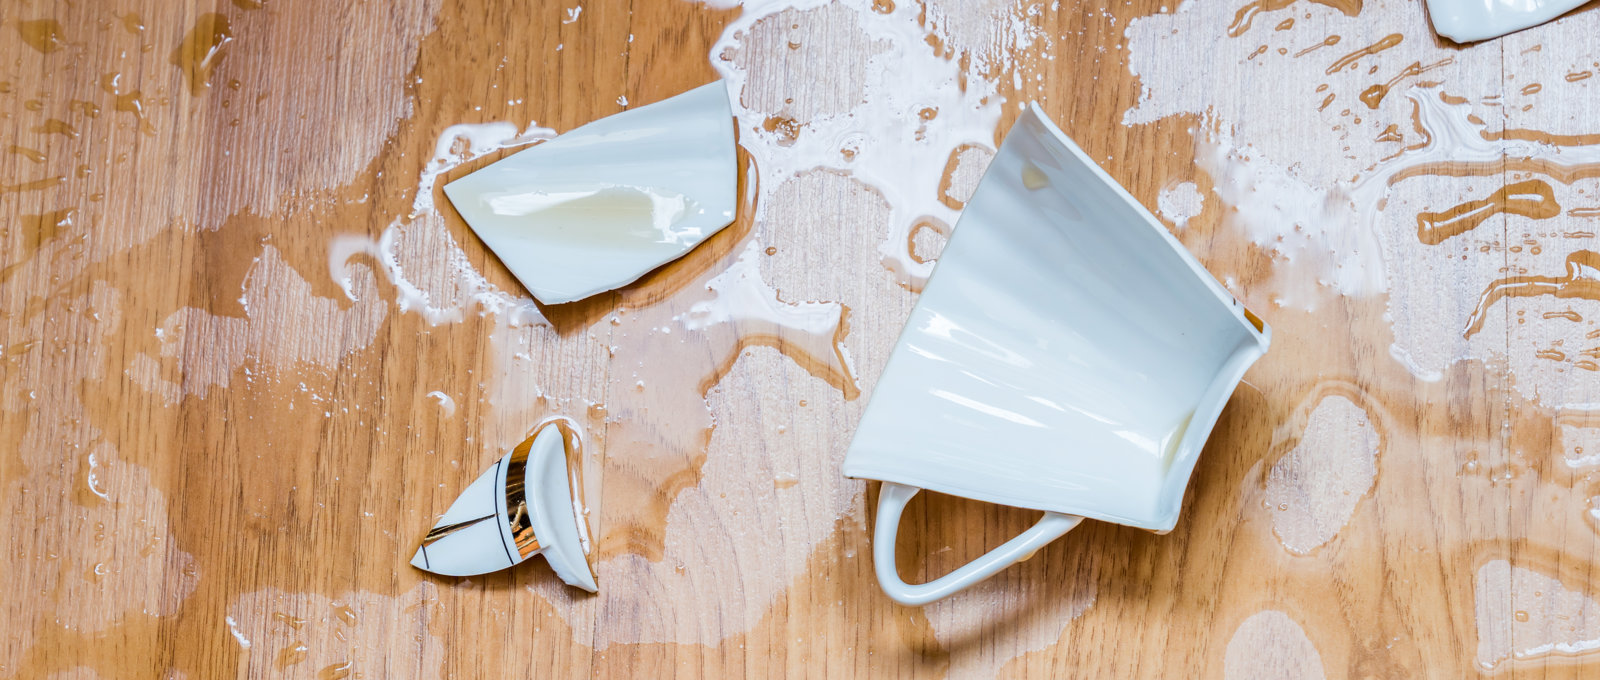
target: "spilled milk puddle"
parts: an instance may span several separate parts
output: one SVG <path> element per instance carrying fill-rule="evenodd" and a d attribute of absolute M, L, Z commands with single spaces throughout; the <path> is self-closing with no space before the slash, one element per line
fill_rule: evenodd
<path fill-rule="evenodd" d="M 1239 9 L 1189 3 L 1131 22 L 1128 69 L 1140 77 L 1140 98 L 1123 119 L 1133 129 L 1171 119 L 1190 121 L 1206 201 L 1201 234 L 1180 234 L 1275 330 L 1275 349 L 1247 379 L 1273 403 L 1293 403 L 1263 460 L 1242 479 L 1244 532 L 1270 536 L 1235 548 L 1237 560 L 1264 559 L 1274 566 L 1248 575 L 1223 601 L 1239 627 L 1225 653 L 1229 663 L 1247 654 L 1234 644 L 1271 624 L 1308 643 L 1248 651 L 1277 676 L 1411 675 L 1444 655 L 1462 674 L 1587 657 L 1582 621 L 1518 619 L 1500 599 L 1547 597 L 1545 607 L 1580 612 L 1588 590 L 1562 576 L 1587 572 L 1597 538 L 1589 519 L 1594 491 L 1586 450 L 1595 383 L 1591 264 L 1600 148 L 1584 120 L 1565 109 L 1588 96 L 1580 73 L 1596 59 L 1547 25 L 1492 44 L 1453 49 L 1435 41 L 1417 7 L 1371 1 L 1336 7 L 1301 3 L 1255 3 Z M 1442 625 L 1459 643 L 1419 641 L 1399 611 Z M 1190 79 L 1166 65 L 1173 59 L 1204 64 L 1213 78 Z M 1542 579 L 1566 584 L 1558 594 L 1506 596 Z M 1346 595 L 1316 594 L 1289 585 L 1319 580 L 1352 590 Z M 1268 99 L 1241 95 L 1262 81 L 1286 83 Z M 1362 610 L 1382 598 L 1397 611 Z M 1229 678 L 1258 672 L 1230 664 Z M 1382 587 L 1386 570 L 1399 580 Z"/>
<path fill-rule="evenodd" d="M 66 670 L 64 655 L 118 633 L 150 650 L 172 636 L 205 641 L 169 660 L 154 651 L 88 657 L 84 664 L 113 670 L 116 661 L 214 670 L 213 642 L 238 648 L 239 670 L 254 673 L 431 677 L 454 668 L 448 647 L 527 629 L 558 672 L 622 668 L 655 652 L 641 642 L 769 655 L 792 615 L 828 628 L 860 627 L 862 609 L 898 620 L 842 651 L 809 638 L 810 650 L 857 659 L 865 649 L 938 675 L 1044 673 L 1065 658 L 1087 671 L 1132 667 L 1126 652 L 1083 650 L 1079 631 L 1130 631 L 1126 613 L 1137 603 L 1157 613 L 1166 636 L 1227 677 L 1413 676 L 1444 666 L 1465 672 L 1591 659 L 1595 596 L 1586 575 L 1600 525 L 1600 139 L 1570 102 L 1585 101 L 1597 57 L 1572 37 L 1597 21 L 1593 12 L 1501 40 L 1494 49 L 1439 47 L 1414 3 L 1179 3 L 1146 16 L 1096 13 L 1092 32 L 1071 8 L 1043 2 L 746 3 L 678 86 L 578 96 L 535 75 L 587 45 L 630 50 L 606 6 L 551 14 L 570 33 L 512 53 L 481 39 L 499 28 L 425 3 L 394 12 L 353 8 L 343 22 L 373 28 L 352 48 L 309 28 L 310 10 L 239 1 L 207 15 L 148 8 L 8 27 L 29 65 L 84 63 L 38 95 L 6 75 L 0 89 L 17 134 L 0 205 L 21 218 L 6 232 L 0 425 L 18 435 L 20 457 L 2 469 L 13 514 L 40 530 L 8 534 L 7 581 L 52 595 L 6 608 L 24 633 L 0 651 L 4 671 Z M 1248 377 L 1216 433 L 1187 502 L 1185 526 L 1165 538 L 1101 525 L 960 598 L 908 615 L 883 604 L 871 582 L 865 488 L 836 471 L 869 393 L 922 284 L 1017 102 L 1036 96 L 1276 330 L 1275 351 Z M 436 194 L 437 185 L 576 124 L 721 76 L 734 95 L 743 166 L 741 220 L 685 257 L 635 285 L 569 306 L 535 305 Z M 582 438 L 582 477 L 601 593 L 576 597 L 539 567 L 456 583 L 399 568 L 418 537 L 486 463 L 542 421 L 562 416 Z M 1157 156 L 1144 141 L 1180 139 L 1172 177 L 1132 167 Z M 1090 108 L 1060 94 L 1093 87 L 1094 78 L 1129 85 Z M 486 71 L 484 95 L 463 102 L 448 74 Z M 602 59 L 592 83 L 630 83 L 622 64 Z M 297 163 L 274 162 L 288 145 L 321 150 Z M 573 111 L 530 93 L 558 90 Z M 1124 124 L 1109 143 L 1093 131 Z"/>

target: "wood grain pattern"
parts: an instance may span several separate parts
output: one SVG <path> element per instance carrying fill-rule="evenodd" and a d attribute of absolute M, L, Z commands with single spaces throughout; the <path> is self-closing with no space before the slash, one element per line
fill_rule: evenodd
<path fill-rule="evenodd" d="M 1419 3 L 1257 3 L 1250 25 L 1233 27 L 1243 4 L 912 0 L 721 9 L 679 0 L 585 0 L 581 2 L 17 1 L 0 14 L 0 345 L 0 589 L 0 677 L 1204 677 L 1208 678 L 1591 677 L 1600 667 L 1600 509 L 1595 328 L 1600 302 L 1584 295 L 1508 297 L 1488 306 L 1481 332 L 1463 333 L 1485 290 L 1502 277 L 1568 278 L 1575 254 L 1600 249 L 1600 156 L 1596 155 L 1600 14 L 1587 9 L 1554 24 L 1465 49 L 1434 38 Z M 843 451 L 916 295 L 914 281 L 884 264 L 886 239 L 930 260 L 988 149 L 1033 99 L 1146 206 L 1179 182 L 1194 182 L 1204 201 L 1178 237 L 1275 330 L 1274 347 L 1232 398 L 1196 470 L 1179 527 L 1165 537 L 1094 521 L 974 590 L 924 609 L 896 607 L 875 586 L 868 533 L 877 488 L 838 476 Z M 729 74 L 740 73 L 741 217 L 686 257 L 621 290 L 562 307 L 537 306 L 432 189 L 512 151 L 499 122 L 564 130 Z M 470 580 L 433 578 L 406 565 L 418 539 L 480 469 L 552 416 L 583 430 L 582 468 L 600 595 L 566 590 L 541 563 Z M 1024 529 L 1033 513 L 924 493 L 909 508 L 898 551 L 909 580 L 946 572 Z M 870 176 L 874 138 L 819 139 L 823 123 L 880 108 L 920 155 L 959 180 L 918 187 Z M 1562 210 L 1503 211 L 1434 244 L 1418 240 L 1416 220 L 1539 179 Z M 833 337 L 784 326 L 797 309 L 840 314 Z M 727 322 L 690 330 L 679 319 L 698 307 L 728 310 Z M 765 302 L 758 310 L 726 302 L 732 284 Z M 1359 179 L 1401 168 L 1370 195 Z M 905 44 L 928 55 L 910 67 Z"/>

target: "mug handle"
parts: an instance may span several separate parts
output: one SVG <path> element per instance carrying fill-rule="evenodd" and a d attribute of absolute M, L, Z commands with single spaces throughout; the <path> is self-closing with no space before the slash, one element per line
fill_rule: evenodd
<path fill-rule="evenodd" d="M 896 563 L 896 542 L 904 507 L 922 489 L 885 481 L 880 491 L 874 538 L 874 564 L 877 577 L 883 590 L 896 602 L 911 606 L 924 605 L 951 595 L 986 579 L 1009 566 L 1030 556 L 1040 548 L 1076 527 L 1084 517 L 1046 511 L 1044 517 L 1026 531 L 976 559 L 943 576 L 922 584 L 907 584 L 899 576 Z"/>

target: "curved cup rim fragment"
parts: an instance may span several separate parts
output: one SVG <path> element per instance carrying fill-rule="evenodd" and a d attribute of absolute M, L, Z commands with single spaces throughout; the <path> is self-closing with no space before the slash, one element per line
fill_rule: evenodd
<path fill-rule="evenodd" d="M 564 304 L 628 285 L 653 270 L 679 258 L 735 220 L 737 198 L 737 155 L 731 104 L 725 83 L 719 80 L 655 103 L 602 118 L 519 152 L 447 184 L 443 190 L 463 219 L 533 296 L 545 304 Z"/>
<path fill-rule="evenodd" d="M 411 565 L 428 572 L 450 576 L 469 576 L 485 574 L 517 566 L 535 555 L 543 555 L 562 582 L 595 593 L 598 587 L 584 551 L 585 541 L 573 499 L 564 432 L 552 422 L 544 426 L 488 468 L 460 494 L 425 537 L 411 560 Z"/>

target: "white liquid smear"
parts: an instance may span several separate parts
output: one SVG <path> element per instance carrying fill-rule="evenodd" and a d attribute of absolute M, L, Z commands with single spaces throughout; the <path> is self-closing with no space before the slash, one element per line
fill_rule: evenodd
<path fill-rule="evenodd" d="M 225 616 L 225 622 L 231 634 L 243 650 L 249 650 L 251 647 L 251 641 L 241 632 L 237 621 L 231 616 Z"/>
<path fill-rule="evenodd" d="M 1285 548 L 1291 553 L 1305 555 L 1333 539 L 1348 522 L 1359 503 L 1374 486 L 1381 440 L 1365 410 L 1342 395 L 1330 395 L 1320 400 L 1310 415 L 1300 442 L 1274 464 L 1268 476 L 1264 498 L 1272 517 L 1274 531 Z"/>
<path fill-rule="evenodd" d="M 1491 560 L 1478 569 L 1474 586 L 1475 613 L 1478 641 L 1476 660 L 1481 670 L 1492 671 L 1509 659 L 1525 660 L 1554 655 L 1572 656 L 1600 650 L 1600 606 L 1587 591 L 1569 589 L 1557 578 L 1501 560 Z"/>
<path fill-rule="evenodd" d="M 376 278 L 365 265 L 352 268 L 346 281 L 348 295 L 357 303 L 343 310 L 338 300 L 313 297 L 310 284 L 284 260 L 277 249 L 267 244 L 255 259 L 245 279 L 241 303 L 247 315 L 243 318 L 215 315 L 201 308 L 187 307 L 168 316 L 155 331 L 161 345 L 159 358 L 140 353 L 129 367 L 128 375 L 143 387 L 173 403 L 181 394 L 204 398 L 212 387 L 227 388 L 234 373 L 251 362 L 287 370 L 303 363 L 327 370 L 336 368 L 343 356 L 370 346 L 387 315 L 387 306 L 377 299 Z M 182 374 L 177 384 L 159 376 L 162 361 L 175 362 Z M 253 382 L 258 374 L 246 368 L 246 379 Z"/>
<path fill-rule="evenodd" d="M 1510 276 L 1537 276 L 1559 281 L 1568 278 L 1568 258 L 1578 251 L 1597 249 L 1590 227 L 1569 219 L 1533 220 L 1519 216 L 1506 216 L 1505 227 L 1512 238 L 1504 239 L 1498 224 L 1455 237 L 1436 247 L 1417 242 L 1414 223 L 1402 234 L 1397 224 L 1393 241 L 1404 258 L 1427 271 L 1427 276 L 1396 277 L 1388 305 L 1395 335 L 1391 353 L 1421 378 L 1436 379 L 1458 361 L 1473 360 L 1510 369 L 1512 387 L 1525 397 L 1549 408 L 1590 409 L 1600 406 L 1600 373 L 1595 359 L 1600 301 L 1549 294 L 1502 297 L 1482 307 L 1482 326 L 1468 334 L 1483 293 Z M 1583 195 L 1600 191 L 1600 180 L 1588 179 L 1566 184 L 1549 180 L 1555 202 L 1562 205 L 1583 205 Z M 1500 178 L 1435 179 L 1461 188 L 1461 192 L 1480 199 L 1501 186 Z M 1406 212 L 1428 209 L 1426 204 L 1402 183 L 1389 203 Z M 1514 173 L 1506 182 L 1521 179 Z"/>
<path fill-rule="evenodd" d="M 1420 3 L 1368 2 L 1358 18 L 1312 2 L 1260 13 L 1238 37 L 1227 36 L 1238 7 L 1220 3 L 1184 2 L 1175 11 L 1136 19 L 1128 26 L 1129 70 L 1141 79 L 1141 98 L 1124 115 L 1124 124 L 1143 124 L 1174 115 L 1197 114 L 1206 122 L 1197 138 L 1197 161 L 1215 180 L 1216 192 L 1229 210 L 1223 220 L 1273 257 L 1270 277 L 1244 297 L 1310 310 L 1328 293 L 1361 296 L 1387 292 L 1396 337 L 1390 353 L 1420 379 L 1437 380 L 1458 360 L 1507 363 L 1521 392 L 1547 406 L 1600 405 L 1600 380 L 1574 379 L 1588 330 L 1575 323 L 1550 334 L 1550 324 L 1517 323 L 1509 330 L 1498 317 L 1563 312 L 1548 298 L 1497 303 L 1480 335 L 1468 339 L 1463 332 L 1477 300 L 1452 291 L 1479 291 L 1510 271 L 1560 276 L 1566 255 L 1591 243 L 1553 235 L 1584 230 L 1573 215 L 1540 222 L 1518 216 L 1496 217 L 1483 229 L 1428 246 L 1417 238 L 1415 216 L 1484 197 L 1508 182 L 1531 177 L 1550 181 L 1560 205 L 1594 205 L 1595 179 L 1561 183 L 1555 177 L 1575 165 L 1600 162 L 1600 146 L 1578 136 L 1541 143 L 1498 134 L 1511 118 L 1534 120 L 1550 134 L 1593 134 L 1592 115 L 1569 105 L 1571 115 L 1522 114 L 1528 108 L 1591 100 L 1594 79 L 1578 77 L 1599 57 L 1578 37 L 1600 30 L 1600 16 L 1576 15 L 1560 31 L 1548 25 L 1503 38 L 1505 49 L 1448 49 L 1429 32 Z M 1503 160 L 1537 160 L 1547 168 L 1518 178 L 1431 176 L 1429 164 L 1451 162 L 1488 167 Z M 1394 44 L 1373 54 L 1342 58 L 1386 38 Z M 1255 95 L 1261 83 L 1281 83 L 1265 101 Z M 1292 14 L 1294 30 L 1274 31 L 1275 23 Z M 1390 83 L 1386 97 L 1373 97 L 1370 87 Z M 1175 62 L 1195 64 L 1195 70 L 1166 68 Z M 1541 248 L 1519 243 L 1529 236 L 1542 240 Z M 1501 224 L 1516 241 L 1501 244 Z M 1490 339 L 1508 336 L 1513 351 Z M 1578 310 L 1586 321 L 1598 309 Z M 1552 359 L 1562 344 L 1565 361 Z M 1549 42 L 1541 53 L 1528 48 Z"/>
<path fill-rule="evenodd" d="M 1126 29 L 1128 70 L 1140 79 L 1139 101 L 1124 113 L 1123 124 L 1138 125 L 1181 114 L 1199 115 L 1256 150 L 1262 159 L 1293 171 L 1299 179 L 1317 188 L 1330 188 L 1416 140 L 1409 128 L 1410 103 L 1402 97 L 1409 88 L 1423 81 L 1444 81 L 1451 92 L 1473 99 L 1500 91 L 1500 50 L 1453 50 L 1437 44 L 1418 4 L 1391 0 L 1366 1 L 1359 16 L 1348 16 L 1333 7 L 1307 2 L 1255 14 L 1248 30 L 1233 38 L 1228 31 L 1239 15 L 1240 3 L 1183 1 L 1174 12 L 1133 19 Z M 1452 60 L 1418 75 L 1399 78 L 1374 110 L 1360 96 L 1374 84 L 1387 83 L 1412 64 L 1429 65 Z M 1332 69 L 1341 57 L 1399 31 L 1400 43 Z M 1406 136 L 1400 143 L 1375 141 L 1390 123 Z M 1293 16 L 1293 30 L 1274 31 L 1274 24 Z M 1336 35 L 1341 37 L 1336 44 L 1305 51 Z M 1481 105 L 1475 109 L 1485 116 L 1500 109 Z"/>
<path fill-rule="evenodd" d="M 1557 421 L 1560 426 L 1563 455 L 1563 462 L 1570 468 L 1576 469 L 1600 467 L 1600 422 L 1593 422 L 1586 418 L 1575 422 L 1563 422 L 1563 414 L 1557 416 Z"/>
<path fill-rule="evenodd" d="M 433 325 L 463 320 L 464 313 L 473 307 L 504 318 L 513 325 L 545 322 L 530 298 L 513 295 L 493 285 L 471 266 L 464 251 L 456 243 L 435 204 L 435 186 L 439 176 L 460 164 L 498 150 L 521 146 L 555 136 L 554 131 L 531 124 L 520 133 L 512 123 L 497 122 L 480 124 L 456 124 L 445 129 L 436 143 L 434 155 L 422 170 L 410 215 L 395 218 L 377 239 L 351 234 L 336 236 L 329 245 L 329 274 L 353 300 L 351 260 L 358 255 L 368 255 L 396 288 L 399 311 L 419 313 Z"/>
<path fill-rule="evenodd" d="M 1219 198 L 1235 209 L 1224 223 L 1236 225 L 1278 260 L 1268 285 L 1277 304 L 1310 308 L 1324 287 L 1355 296 L 1387 289 L 1395 339 L 1390 354 L 1419 378 L 1437 381 L 1454 362 L 1471 359 L 1493 362 L 1509 360 L 1518 390 L 1548 406 L 1600 405 L 1600 381 L 1571 381 L 1577 363 L 1587 358 L 1577 351 L 1592 346 L 1590 322 L 1563 325 L 1518 323 L 1514 316 L 1543 320 L 1544 314 L 1572 311 L 1578 320 L 1600 318 L 1600 304 L 1586 300 L 1557 300 L 1552 297 L 1509 298 L 1492 306 L 1482 329 L 1469 337 L 1466 331 L 1479 299 L 1449 291 L 1481 291 L 1506 274 L 1503 257 L 1487 253 L 1507 251 L 1526 273 L 1559 277 L 1565 273 L 1564 259 L 1575 250 L 1594 247 L 1591 239 L 1569 239 L 1556 228 L 1518 216 L 1509 216 L 1511 231 L 1527 237 L 1505 245 L 1496 226 L 1455 236 L 1435 246 L 1418 240 L 1415 217 L 1419 212 L 1445 210 L 1465 200 L 1480 199 L 1503 185 L 1498 171 L 1489 177 L 1420 177 L 1434 163 L 1494 165 L 1506 158 L 1543 158 L 1553 173 L 1600 161 L 1600 145 L 1559 145 L 1526 141 L 1485 139 L 1485 128 L 1468 120 L 1469 107 L 1445 102 L 1439 87 L 1415 88 L 1406 95 L 1417 104 L 1418 121 L 1428 141 L 1381 162 L 1351 180 L 1323 190 L 1298 179 L 1295 173 L 1262 160 L 1252 147 L 1234 148 L 1227 134 L 1197 141 L 1197 162 L 1213 176 Z M 1581 204 L 1581 194 L 1593 194 L 1600 181 L 1589 179 L 1566 184 L 1533 173 L 1523 174 L 1549 180 L 1559 204 Z M 1558 339 L 1568 346 L 1564 361 L 1538 361 L 1538 351 L 1550 349 Z M 1511 355 L 1505 355 L 1506 316 L 1511 316 Z M 1420 266 L 1430 273 L 1415 275 Z"/>
<path fill-rule="evenodd" d="M 844 346 L 838 342 L 844 317 L 843 305 L 835 302 L 808 302 L 788 303 L 779 299 L 776 292 L 762 280 L 759 269 L 762 252 L 759 242 L 751 240 L 738 259 L 723 272 L 707 282 L 706 289 L 714 294 L 714 298 L 695 303 L 687 313 L 675 318 L 686 330 L 705 331 L 719 325 L 734 324 L 740 336 L 770 336 L 804 344 L 798 349 L 809 357 L 825 362 L 828 370 L 849 380 L 853 388 L 860 389 Z"/>
<path fill-rule="evenodd" d="M 949 183 L 944 195 L 947 200 L 963 206 L 970 199 L 983 175 L 994 158 L 994 152 L 985 147 L 975 146 L 963 146 L 955 153 L 955 166 L 950 174 Z"/>
<path fill-rule="evenodd" d="M 66 630 L 73 635 L 96 636 L 132 618 L 175 615 L 202 577 L 193 557 L 179 549 L 169 532 L 167 499 L 148 469 L 120 458 L 116 445 L 97 427 L 79 395 L 84 387 L 107 379 L 106 359 L 120 340 L 122 292 L 101 281 L 92 282 L 89 293 L 73 298 L 52 295 L 38 310 L 18 310 L 7 341 L 8 369 L 0 372 L 0 408 L 12 414 L 20 435 L 14 447 L 17 465 L 0 494 L 0 514 L 25 520 L 0 524 L 0 569 L 16 593 L 49 593 L 47 598 L 0 598 L 0 620 L 6 621 L 12 638 L 0 648 L 0 668 L 16 669 L 34 643 L 35 631 Z"/>
<path fill-rule="evenodd" d="M 320 672 L 331 675 L 347 669 L 350 677 L 383 678 L 437 678 L 442 671 L 448 645 L 429 632 L 443 616 L 434 585 L 422 581 L 406 592 L 394 596 L 358 590 L 332 598 L 316 593 L 292 593 L 272 588 L 241 594 L 228 609 L 226 619 L 231 633 L 244 649 L 245 675 L 252 677 L 311 677 Z"/>
<path fill-rule="evenodd" d="M 1181 182 L 1163 188 L 1158 196 L 1157 205 L 1159 214 L 1170 222 L 1176 230 L 1182 230 L 1192 218 L 1200 214 L 1204 205 L 1204 196 L 1199 192 L 1196 184 L 1192 182 Z"/>
<path fill-rule="evenodd" d="M 1244 620 L 1234 632 L 1227 646 L 1224 659 L 1224 676 L 1230 680 L 1321 680 L 1326 677 L 1320 654 L 1299 624 L 1286 613 L 1274 609 L 1256 613 Z"/>
<path fill-rule="evenodd" d="M 936 56 L 917 20 L 917 5 L 903 2 L 890 14 L 875 13 L 865 1 L 826 4 L 820 0 L 777 1 L 746 4 L 744 13 L 727 27 L 712 51 L 712 64 L 730 84 L 742 144 L 754 158 L 771 187 L 803 171 L 824 167 L 847 173 L 882 194 L 890 208 L 888 237 L 880 247 L 884 265 L 896 274 L 902 284 L 918 290 L 932 270 L 932 262 L 917 262 L 910 252 L 910 237 L 917 224 L 926 220 L 953 226 L 959 213 L 938 199 L 949 155 L 965 143 L 992 149 L 1001 105 L 994 82 L 961 72 L 958 62 Z M 785 25 L 826 25 L 848 41 L 867 41 L 860 101 L 839 113 L 814 104 L 815 116 L 769 132 L 764 124 L 769 117 L 784 115 L 783 105 L 754 94 L 769 81 L 751 76 L 746 54 L 761 59 L 790 59 L 778 50 L 790 36 L 757 29 L 757 24 L 789 9 L 796 10 L 775 20 Z M 799 41 L 787 78 L 775 82 L 827 82 L 839 77 L 831 71 L 838 58 L 823 35 Z M 824 13 L 854 14 L 850 16 L 828 16 Z"/>
<path fill-rule="evenodd" d="M 929 28 L 955 51 L 967 53 L 973 63 L 973 72 L 995 80 L 1016 72 L 1016 57 L 1037 46 L 1047 50 L 1051 42 L 1047 33 L 1033 23 L 1043 12 L 1047 3 L 1040 0 L 928 0 L 926 12 Z"/>
<path fill-rule="evenodd" d="M 824 400 L 838 399 L 838 391 L 772 348 L 756 347 L 743 351 L 704 399 L 717 418 L 697 485 L 679 491 L 668 509 L 659 560 L 625 552 L 596 565 L 600 591 L 595 603 L 600 621 L 591 630 L 573 629 L 573 635 L 602 651 L 614 643 L 667 643 L 716 645 L 729 636 L 746 632 L 767 616 L 777 597 L 815 562 L 818 548 L 844 524 L 860 527 L 863 483 L 837 475 L 851 432 L 831 425 L 835 418 L 857 419 L 865 400 L 847 401 L 842 409 L 824 408 Z M 572 617 L 573 600 L 560 583 L 542 582 L 533 589 L 573 624 L 585 619 Z M 801 437 L 765 437 L 780 426 L 818 435 Z M 683 625 L 715 611 L 715 626 Z M 810 406 L 797 409 L 793 397 L 809 394 Z M 787 488 L 776 491 L 772 480 L 783 474 Z M 770 389 L 773 384 L 788 385 L 786 390 Z"/>
<path fill-rule="evenodd" d="M 1300 172 L 1268 162 L 1256 147 L 1236 144 L 1231 133 L 1217 131 L 1196 137 L 1196 163 L 1213 177 L 1218 198 L 1234 209 L 1226 222 L 1238 227 L 1279 262 L 1272 285 L 1279 305 L 1312 309 L 1320 288 L 1330 288 L 1345 295 L 1364 296 L 1387 291 L 1390 277 L 1385 266 L 1398 267 L 1409 261 L 1393 248 L 1425 247 L 1415 236 L 1414 214 L 1384 215 L 1391 189 L 1422 168 L 1437 163 L 1497 163 L 1506 155 L 1538 152 L 1530 142 L 1487 141 L 1467 118 L 1469 108 L 1446 103 L 1438 86 L 1408 90 L 1405 97 L 1416 103 L 1419 122 L 1425 141 L 1359 172 L 1351 179 L 1319 188 L 1300 177 Z M 1407 272 L 1395 271 L 1392 278 L 1405 282 Z M 1600 152 L 1600 147 L 1584 148 L 1583 153 Z M 1438 258 L 1442 250 L 1424 252 Z"/>
<path fill-rule="evenodd" d="M 1097 575 L 1093 569 L 1069 566 L 1058 572 L 1042 556 L 1036 555 L 995 577 L 973 586 L 950 598 L 929 605 L 923 609 L 935 637 L 951 654 L 947 678 L 999 678 L 1007 663 L 1018 656 L 1047 648 L 1059 642 L 1066 627 L 1096 604 L 1098 589 Z M 1004 653 L 996 655 L 994 645 L 978 644 L 981 639 L 1005 639 Z"/>
<path fill-rule="evenodd" d="M 449 417 L 454 415 L 456 411 L 456 401 L 449 395 L 440 390 L 435 390 L 428 393 L 427 397 L 434 400 L 437 406 L 442 410 L 445 417 Z"/>
<path fill-rule="evenodd" d="M 714 424 L 697 485 L 679 491 L 668 509 L 659 560 L 628 552 L 597 564 L 599 582 L 635 584 L 629 588 L 602 588 L 596 602 L 598 624 L 573 626 L 573 635 L 601 649 L 615 643 L 664 642 L 713 645 L 756 624 L 815 559 L 816 550 L 843 523 L 861 525 L 860 484 L 827 472 L 838 467 L 850 433 L 833 423 L 858 418 L 863 400 L 845 401 L 831 379 L 841 374 L 853 390 L 855 368 L 836 340 L 843 307 L 835 303 L 786 302 L 760 277 L 758 241 L 753 240 L 733 265 L 706 283 L 708 296 L 672 317 L 660 318 L 650 309 L 640 310 L 615 332 L 648 332 L 666 344 L 697 332 L 719 351 L 768 331 L 805 344 L 796 348 L 827 365 L 813 372 L 769 347 L 746 345 L 710 391 L 674 384 L 641 365 L 644 375 L 614 375 L 615 384 L 685 400 L 703 394 Z M 710 56 L 732 91 L 741 142 L 762 172 L 754 218 L 758 231 L 772 224 L 806 223 L 815 212 L 834 213 L 834 206 L 798 206 L 805 214 L 769 214 L 797 175 L 832 176 L 827 169 L 864 183 L 888 203 L 888 229 L 854 224 L 852 233 L 888 232 L 880 259 L 907 286 L 917 286 L 932 265 L 912 262 L 908 235 L 921 220 L 953 224 L 957 211 L 940 200 L 950 154 L 965 145 L 991 149 L 1000 105 L 992 82 L 969 78 L 963 92 L 959 62 L 934 56 L 909 2 L 887 15 L 874 13 L 867 2 L 829 3 L 806 1 L 753 3 L 725 29 Z M 555 584 L 539 583 L 532 588 L 572 622 L 584 621 L 571 612 L 580 607 Z M 718 626 L 684 626 L 684 609 L 717 612 Z M 778 429 L 820 434 L 827 443 L 819 447 L 816 437 L 763 437 Z M 871 54 L 860 65 L 839 64 L 838 54 Z M 669 442 L 683 439 L 681 429 L 700 425 L 672 421 Z M 812 407 L 799 409 L 791 399 L 804 394 Z M 789 296 L 815 287 L 783 285 Z M 775 494 L 773 479 L 782 475 L 786 488 Z M 615 417 L 629 417 L 613 402 Z"/>

